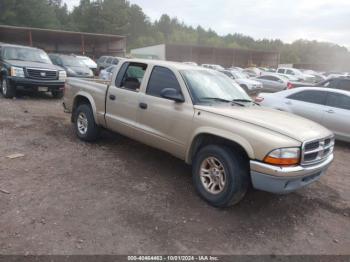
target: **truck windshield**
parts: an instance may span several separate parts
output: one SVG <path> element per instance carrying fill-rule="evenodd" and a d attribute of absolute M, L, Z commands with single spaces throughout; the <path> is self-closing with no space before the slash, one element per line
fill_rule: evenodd
<path fill-rule="evenodd" d="M 3 58 L 9 60 L 17 60 L 35 62 L 51 64 L 53 63 L 51 61 L 47 54 L 43 51 L 38 49 L 21 47 L 5 47 L 3 51 Z"/>
<path fill-rule="evenodd" d="M 195 103 L 205 103 L 209 101 L 216 101 L 221 102 L 237 100 L 251 101 L 250 97 L 246 93 L 240 86 L 227 76 L 219 72 L 211 70 L 181 70 L 180 72 L 184 79 L 190 91 Z"/>

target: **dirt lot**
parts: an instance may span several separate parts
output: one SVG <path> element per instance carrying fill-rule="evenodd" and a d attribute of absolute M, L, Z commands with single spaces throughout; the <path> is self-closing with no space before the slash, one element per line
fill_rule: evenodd
<path fill-rule="evenodd" d="M 327 175 L 318 182 L 305 189 L 285 196 L 279 196 L 252 190 L 238 206 L 223 210 L 210 207 L 197 196 L 192 185 L 190 168 L 172 156 L 117 135 L 104 132 L 99 142 L 93 144 L 83 143 L 76 138 L 69 120 L 69 115 L 63 113 L 61 101 L 42 96 L 26 96 L 12 101 L 0 97 L 0 188 L 10 193 L 0 193 L 0 254 L 190 254 L 350 254 L 350 145 L 338 143 L 335 152 L 336 158 Z M 4 156 L 21 152 L 25 157 L 10 160 Z"/>

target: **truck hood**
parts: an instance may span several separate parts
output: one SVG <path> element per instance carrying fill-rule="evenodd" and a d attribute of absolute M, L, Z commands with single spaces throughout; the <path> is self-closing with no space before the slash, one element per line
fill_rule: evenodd
<path fill-rule="evenodd" d="M 213 106 L 195 105 L 195 109 L 209 112 L 227 117 L 245 122 L 262 127 L 281 134 L 302 142 L 310 140 L 323 138 L 332 135 L 332 132 L 320 125 L 312 121 L 289 113 L 267 108 L 265 108 L 258 106 L 251 106 L 243 107 L 227 105 L 219 106 Z"/>
<path fill-rule="evenodd" d="M 63 70 L 62 68 L 53 64 L 36 62 L 29 61 L 13 60 L 5 60 L 6 63 L 12 66 L 14 66 L 24 68 L 35 68 L 42 69 L 59 70 Z"/>

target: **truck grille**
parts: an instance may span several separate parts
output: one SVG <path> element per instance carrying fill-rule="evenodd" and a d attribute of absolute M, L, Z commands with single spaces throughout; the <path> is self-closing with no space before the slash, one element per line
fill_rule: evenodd
<path fill-rule="evenodd" d="M 304 165 L 310 165 L 318 163 L 323 161 L 331 154 L 332 154 L 334 147 L 334 137 L 328 137 L 323 139 L 306 142 L 303 144 L 302 151 L 302 159 L 301 163 Z"/>
<path fill-rule="evenodd" d="M 57 80 L 58 78 L 58 72 L 53 70 L 40 69 L 28 68 L 26 70 L 28 78 L 44 80 Z"/>

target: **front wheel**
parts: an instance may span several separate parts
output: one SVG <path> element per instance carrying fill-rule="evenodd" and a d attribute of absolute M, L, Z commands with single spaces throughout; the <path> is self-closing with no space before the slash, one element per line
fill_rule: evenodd
<path fill-rule="evenodd" d="M 244 197 L 249 185 L 249 171 L 247 161 L 241 154 L 234 152 L 231 148 L 220 145 L 208 145 L 201 149 L 196 155 L 193 166 L 193 180 L 195 188 L 201 197 L 215 207 L 228 207 L 236 204 Z"/>
<path fill-rule="evenodd" d="M 75 111 L 74 119 L 75 124 L 75 128 L 77 136 L 82 140 L 92 142 L 90 141 L 94 141 L 98 138 L 99 134 L 99 127 L 95 122 L 93 114 L 93 112 L 90 105 L 84 104 L 80 104 Z"/>
<path fill-rule="evenodd" d="M 15 86 L 12 84 L 10 82 L 7 78 L 4 77 L 1 81 L 1 89 L 2 93 L 5 98 L 13 98 L 15 96 L 16 92 Z"/>

